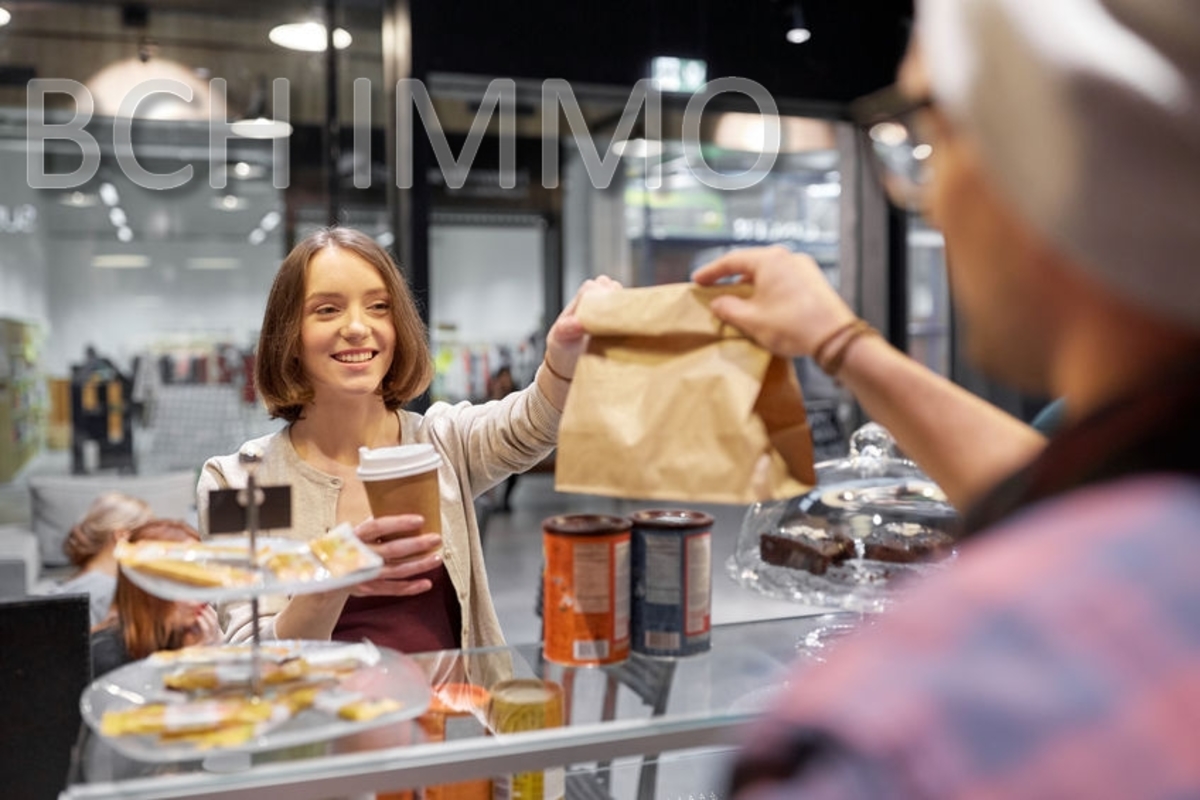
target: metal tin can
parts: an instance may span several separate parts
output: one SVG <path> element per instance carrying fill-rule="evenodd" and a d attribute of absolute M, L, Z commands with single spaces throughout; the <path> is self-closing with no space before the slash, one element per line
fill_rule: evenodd
<path fill-rule="evenodd" d="M 656 656 L 684 656 L 708 650 L 711 642 L 711 532 L 713 517 L 697 510 L 642 510 L 632 514 L 632 649 L 640 654 Z"/>
<path fill-rule="evenodd" d="M 630 574 L 631 521 L 625 517 L 593 514 L 551 516 L 543 522 L 544 579 L 543 596 L 544 654 L 549 661 L 569 665 L 607 664 L 624 660 L 629 654 Z"/>
<path fill-rule="evenodd" d="M 564 701 L 562 687 L 553 682 L 537 679 L 513 679 L 500 682 L 491 687 L 491 697 L 488 709 L 489 726 L 494 733 L 501 734 L 560 727 L 564 724 Z M 495 778 L 492 783 L 494 800 L 561 800 L 565 795 L 565 769 L 558 767 L 535 772 L 518 773 Z"/>
<path fill-rule="evenodd" d="M 445 741 L 487 735 L 486 721 L 491 694 L 483 687 L 466 683 L 449 683 L 435 687 L 430 708 L 417 720 L 429 741 Z M 481 779 L 423 787 L 421 796 L 426 800 L 491 800 L 493 791 L 491 779 Z"/>

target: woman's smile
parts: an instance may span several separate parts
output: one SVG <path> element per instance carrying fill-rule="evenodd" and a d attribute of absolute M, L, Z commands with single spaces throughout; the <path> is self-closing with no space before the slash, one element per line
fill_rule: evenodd
<path fill-rule="evenodd" d="M 327 247 L 317 253 L 309 263 L 306 279 L 306 295 L 301 333 L 302 357 L 306 374 L 318 394 L 329 391 L 367 396 L 377 392 L 392 363 L 396 336 L 392 322 L 390 298 L 383 280 L 376 268 L 355 253 Z"/>
<path fill-rule="evenodd" d="M 344 351 L 333 354 L 333 358 L 343 363 L 356 364 L 368 362 L 374 359 L 378 351 L 372 350 L 357 349 L 359 350 Z"/>

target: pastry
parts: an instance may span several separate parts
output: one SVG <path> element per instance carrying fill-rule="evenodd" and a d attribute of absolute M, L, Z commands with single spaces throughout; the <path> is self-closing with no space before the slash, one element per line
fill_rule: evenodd
<path fill-rule="evenodd" d="M 791 525 L 780 529 L 780 533 L 763 533 L 760 537 L 760 555 L 766 563 L 793 569 L 803 570 L 816 575 L 823 575 L 830 566 L 841 563 L 854 554 L 853 542 L 843 534 L 807 525 Z"/>

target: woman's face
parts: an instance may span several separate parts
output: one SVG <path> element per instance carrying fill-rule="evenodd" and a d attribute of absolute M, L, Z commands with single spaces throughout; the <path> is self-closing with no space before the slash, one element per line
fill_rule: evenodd
<path fill-rule="evenodd" d="M 301 327 L 301 363 L 317 398 L 342 394 L 369 396 L 378 390 L 392 363 L 396 339 L 391 313 L 392 300 L 385 284 L 375 267 L 353 252 L 327 247 L 317 252 L 308 264 Z"/>

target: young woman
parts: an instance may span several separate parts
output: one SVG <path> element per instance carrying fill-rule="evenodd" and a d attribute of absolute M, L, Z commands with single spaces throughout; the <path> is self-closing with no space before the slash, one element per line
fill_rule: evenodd
<path fill-rule="evenodd" d="M 608 277 L 586 282 L 548 332 L 545 358 L 531 386 L 485 405 L 435 403 L 423 416 L 401 407 L 426 391 L 433 373 L 424 326 L 395 262 L 371 237 L 351 229 L 334 228 L 317 232 L 298 244 L 282 263 L 267 301 L 256 359 L 256 384 L 271 414 L 288 422 L 281 431 L 254 441 L 264 456 L 255 476 L 260 485 L 289 484 L 292 492 L 292 528 L 270 533 L 308 540 L 345 521 L 356 525 L 356 534 L 385 559 L 382 576 L 349 590 L 300 595 L 260 605 L 263 637 L 371 641 L 407 652 L 496 645 L 504 641 L 489 593 L 473 498 L 515 472 L 524 471 L 542 460 L 555 445 L 558 423 L 585 335 L 573 313 L 581 293 L 618 287 Z M 415 535 L 423 520 L 413 514 L 372 519 L 363 483 L 356 476 L 359 446 L 377 447 L 429 443 L 440 453 L 441 532 Z M 206 520 L 209 490 L 245 486 L 247 475 L 236 454 L 208 460 L 197 487 L 201 520 Z M 236 642 L 252 636 L 248 603 L 229 605 L 226 635 Z"/>
<path fill-rule="evenodd" d="M 89 594 L 90 622 L 94 627 L 106 618 L 112 603 L 117 580 L 117 565 L 113 553 L 117 541 L 128 535 L 131 530 L 150 520 L 153 516 L 150 506 L 140 499 L 116 492 L 108 492 L 97 497 L 63 542 L 63 552 L 78 570 L 64 581 L 49 588 L 48 594 Z"/>
<path fill-rule="evenodd" d="M 91 646 L 94 677 L 98 677 L 126 663 L 144 658 L 157 651 L 178 649 L 186 646 L 219 643 L 222 639 L 215 609 L 209 604 L 168 600 L 149 594 L 134 584 L 122 573 L 116 579 L 115 599 L 108 616 L 92 633 Z M 188 542 L 200 540 L 199 533 L 187 523 L 174 520 L 152 519 L 130 531 L 127 540 L 131 543 L 148 540 Z"/>

